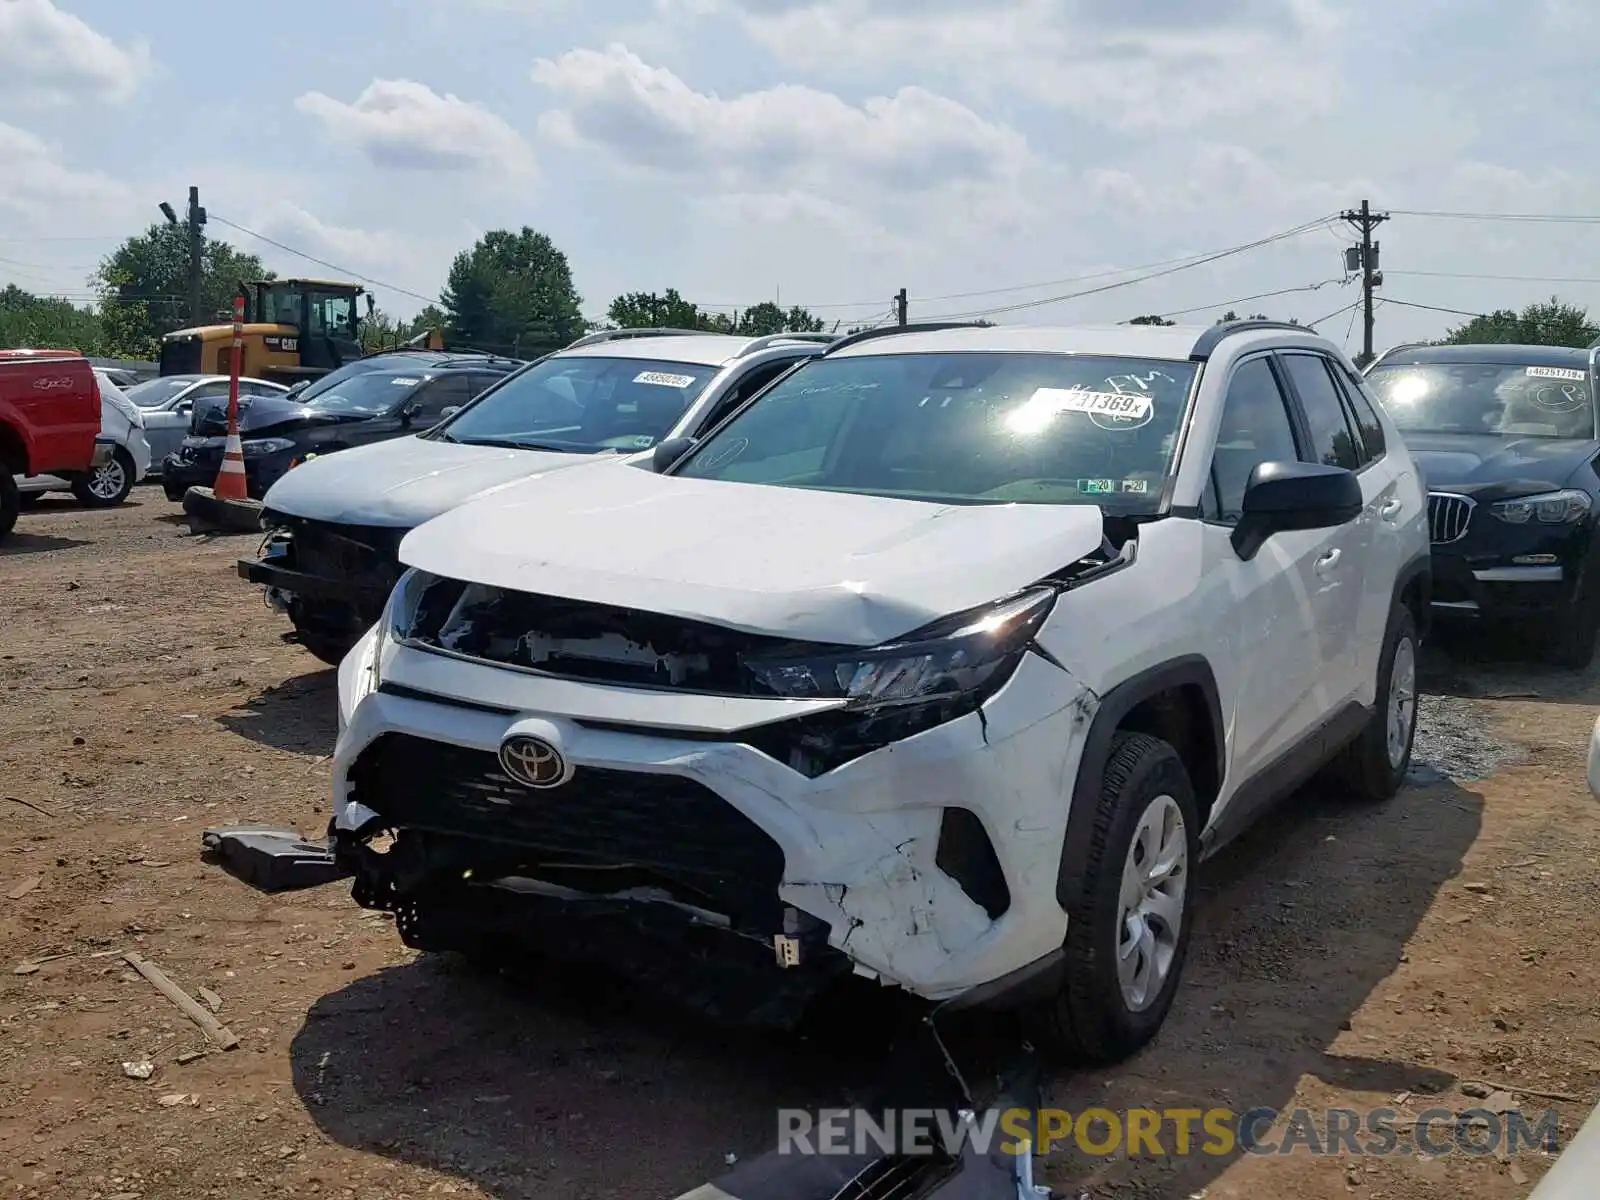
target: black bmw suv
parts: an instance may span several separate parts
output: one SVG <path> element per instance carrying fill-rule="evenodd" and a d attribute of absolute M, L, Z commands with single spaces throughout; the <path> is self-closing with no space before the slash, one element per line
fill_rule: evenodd
<path fill-rule="evenodd" d="M 1516 345 L 1399 346 L 1379 357 L 1367 370 L 1368 379 L 1404 436 L 1428 487 L 1435 613 L 1514 623 L 1535 634 L 1555 663 L 1582 668 L 1591 661 L 1600 629 L 1600 473 L 1600 396 L 1596 387 L 1596 350 Z"/>

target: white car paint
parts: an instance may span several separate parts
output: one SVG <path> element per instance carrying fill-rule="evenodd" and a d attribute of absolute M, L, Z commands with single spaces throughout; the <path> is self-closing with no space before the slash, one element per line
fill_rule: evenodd
<path fill-rule="evenodd" d="M 409 436 L 347 449 L 334 456 L 316 458 L 285 474 L 269 491 L 266 503 L 275 511 L 309 519 L 345 524 L 409 529 L 496 485 L 595 460 L 596 456 L 446 443 Z"/>
<path fill-rule="evenodd" d="M 94 373 L 99 387 L 102 404 L 102 424 L 97 443 L 121 447 L 126 451 L 134 467 L 136 485 L 150 470 L 152 458 L 151 448 L 146 438 L 143 415 L 104 370 L 96 369 Z M 56 476 L 42 475 L 29 477 L 17 477 L 18 491 L 25 493 L 71 490 L 71 481 Z"/>
<path fill-rule="evenodd" d="M 1170 515 L 1140 526 L 1132 563 L 1060 594 L 1012 678 L 978 710 L 809 778 L 738 740 L 739 731 L 845 705 L 845 700 L 710 696 L 559 677 L 394 642 L 379 623 L 339 669 L 339 736 L 333 766 L 334 829 L 354 832 L 374 810 L 353 798 L 352 767 L 375 740 L 393 732 L 491 753 L 517 733 L 543 738 L 574 766 L 692 778 L 751 819 L 781 845 L 785 862 L 781 900 L 831 925 L 830 940 L 866 973 L 935 1001 L 960 995 L 1031 967 L 1062 947 L 1068 918 L 1055 894 L 1073 788 L 1093 719 L 1107 693 L 1149 668 L 1198 655 L 1214 670 L 1226 739 L 1225 774 L 1205 831 L 1213 836 L 1242 788 L 1348 703 L 1375 706 L 1379 662 L 1401 565 L 1427 561 L 1426 496 L 1402 440 L 1369 392 L 1388 450 L 1360 472 L 1363 514 L 1342 527 L 1275 534 L 1254 558 L 1243 561 L 1230 544 L 1231 527 L 1199 519 L 1228 385 L 1239 368 L 1272 349 L 1309 350 L 1349 363 L 1314 334 L 1282 330 L 1243 330 L 1224 339 L 1200 372 L 1171 483 Z M 1101 542 L 1099 509 L 1026 504 L 951 506 L 795 488 L 712 482 L 632 472 L 563 473 L 501 488 L 413 531 L 400 546 L 404 564 L 439 575 L 694 619 L 751 632 L 855 645 L 888 643 L 929 621 L 1012 593 L 1069 566 Z M 842 350 L 843 355 L 1009 349 L 1187 358 L 1200 330 L 1119 326 L 1113 330 L 986 330 L 907 334 Z M 990 837 L 1008 885 L 1012 905 L 994 920 L 933 860 L 946 807 L 973 811 Z"/>
<path fill-rule="evenodd" d="M 1595 725 L 1592 730 L 1587 759 L 1587 778 L 1590 790 L 1593 795 L 1600 799 L 1600 718 L 1597 718 Z"/>

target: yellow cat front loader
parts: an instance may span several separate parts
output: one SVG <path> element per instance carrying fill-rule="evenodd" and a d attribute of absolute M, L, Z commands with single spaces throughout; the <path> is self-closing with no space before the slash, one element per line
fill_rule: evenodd
<path fill-rule="evenodd" d="M 247 281 L 240 285 L 246 300 L 246 322 L 243 328 L 241 375 L 292 385 L 312 380 L 364 355 L 358 299 L 365 294 L 368 314 L 373 310 L 373 297 L 358 284 L 309 279 Z M 164 336 L 158 365 L 162 376 L 185 374 L 228 374 L 231 367 L 232 323 L 225 323 L 177 330 Z M 442 350 L 444 341 L 438 330 L 429 330 L 407 345 Z"/>

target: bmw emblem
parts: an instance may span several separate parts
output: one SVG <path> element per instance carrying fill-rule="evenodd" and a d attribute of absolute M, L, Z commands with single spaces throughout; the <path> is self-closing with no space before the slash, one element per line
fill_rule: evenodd
<path fill-rule="evenodd" d="M 540 738 L 524 735 L 513 735 L 501 744 L 497 758 L 502 769 L 513 781 L 533 789 L 549 789 L 565 784 L 573 772 L 564 757 L 554 745 Z"/>

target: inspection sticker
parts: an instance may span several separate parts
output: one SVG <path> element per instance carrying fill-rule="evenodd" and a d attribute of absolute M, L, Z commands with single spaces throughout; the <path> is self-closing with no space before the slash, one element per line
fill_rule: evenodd
<path fill-rule="evenodd" d="M 421 379 L 414 377 L 393 377 L 390 381 L 391 385 L 402 386 L 409 386 L 419 383 Z"/>
<path fill-rule="evenodd" d="M 694 377 L 690 376 L 650 371 L 644 371 L 634 377 L 633 382 L 680 389 L 688 387 L 694 383 Z"/>
<path fill-rule="evenodd" d="M 1580 369 L 1563 368 L 1540 366 L 1532 366 L 1525 368 L 1527 377 L 1579 381 L 1584 381 L 1587 377 L 1587 372 Z"/>
<path fill-rule="evenodd" d="M 1147 395 L 1136 393 L 1103 392 L 1073 389 L 1041 388 L 1035 391 L 1026 403 L 1029 408 L 1037 407 L 1055 412 L 1078 412 L 1087 414 L 1134 419 L 1148 418 L 1152 410 L 1152 402 Z"/>

